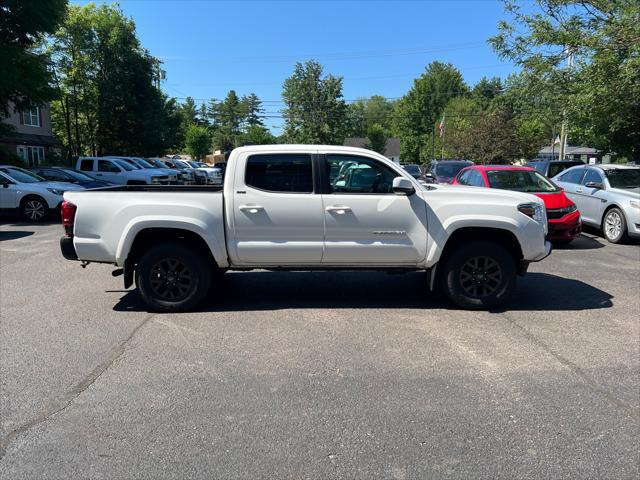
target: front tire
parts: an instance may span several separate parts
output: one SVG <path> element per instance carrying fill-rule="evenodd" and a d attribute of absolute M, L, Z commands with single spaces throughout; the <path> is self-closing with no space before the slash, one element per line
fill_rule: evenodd
<path fill-rule="evenodd" d="M 627 226 L 625 217 L 622 211 L 617 208 L 612 208 L 606 213 L 602 223 L 602 230 L 605 238 L 611 243 L 615 243 L 615 244 L 623 242 L 626 238 L 627 234 Z"/>
<path fill-rule="evenodd" d="M 208 292 L 211 282 L 211 272 L 206 259 L 184 246 L 174 243 L 164 243 L 151 248 L 140 260 L 136 269 L 135 276 L 136 284 L 143 299 L 151 310 L 159 312 L 179 312 L 191 309 L 202 301 Z"/>
<path fill-rule="evenodd" d="M 516 283 L 516 265 L 513 256 L 500 244 L 487 241 L 478 241 L 455 247 L 455 251 L 446 260 L 443 271 L 443 283 L 446 294 L 453 303 L 462 308 L 474 310 L 485 309 L 492 309 L 502 305 L 509 299 Z"/>
<path fill-rule="evenodd" d="M 23 218 L 31 222 L 39 222 L 45 220 L 49 212 L 49 208 L 47 202 L 40 197 L 31 196 L 26 198 L 21 202 L 20 211 Z"/>

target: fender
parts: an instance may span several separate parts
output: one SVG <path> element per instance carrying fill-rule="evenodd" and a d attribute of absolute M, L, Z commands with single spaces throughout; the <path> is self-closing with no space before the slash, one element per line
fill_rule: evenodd
<path fill-rule="evenodd" d="M 175 216 L 159 215 L 150 215 L 133 218 L 126 226 L 118 244 L 116 252 L 116 261 L 117 265 L 123 267 L 132 245 L 137 235 L 142 231 L 149 228 L 169 228 L 185 230 L 192 232 L 200 236 L 208 246 L 217 264 L 222 268 L 227 267 L 228 263 L 224 237 L 220 238 L 220 232 L 213 231 L 207 224 L 200 220 L 195 218 Z"/>
<path fill-rule="evenodd" d="M 521 250 L 525 251 L 522 230 L 522 225 L 512 218 L 504 216 L 484 216 L 480 218 L 476 215 L 456 215 L 448 218 L 443 224 L 436 221 L 429 222 L 429 230 L 428 247 L 426 266 L 428 268 L 432 267 L 439 261 L 447 242 L 456 231 L 462 228 L 490 228 L 496 230 L 504 230 L 513 234 L 520 245 Z"/>

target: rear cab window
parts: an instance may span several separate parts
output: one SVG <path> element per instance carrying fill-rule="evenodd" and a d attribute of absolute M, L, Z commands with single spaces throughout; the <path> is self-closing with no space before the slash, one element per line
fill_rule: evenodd
<path fill-rule="evenodd" d="M 94 167 L 94 160 L 92 159 L 82 159 L 80 165 L 80 170 L 85 171 L 93 171 Z"/>
<path fill-rule="evenodd" d="M 313 193 L 313 174 L 312 159 L 310 154 L 255 154 L 248 157 L 245 169 L 245 185 L 256 189 L 270 192 L 293 193 Z"/>

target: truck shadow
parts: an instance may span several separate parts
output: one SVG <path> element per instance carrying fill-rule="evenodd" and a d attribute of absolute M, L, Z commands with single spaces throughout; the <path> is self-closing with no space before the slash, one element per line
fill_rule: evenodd
<path fill-rule="evenodd" d="M 323 308 L 399 309 L 456 309 L 442 294 L 427 292 L 427 274 L 419 272 L 394 275 L 378 272 L 282 272 L 260 271 L 227 273 L 219 283 L 213 286 L 207 300 L 197 308 L 195 312 L 212 312 Z M 613 295 L 580 281 L 543 273 L 530 273 L 525 277 L 519 279 L 516 291 L 510 304 L 500 311 L 570 311 L 611 308 Z M 113 308 L 117 311 L 147 311 L 146 306 L 136 291 L 128 291 Z"/>
<path fill-rule="evenodd" d="M 34 234 L 34 231 L 10 230 L 12 231 L 0 231 L 0 242 L 10 240 L 14 240 L 26 237 Z"/>

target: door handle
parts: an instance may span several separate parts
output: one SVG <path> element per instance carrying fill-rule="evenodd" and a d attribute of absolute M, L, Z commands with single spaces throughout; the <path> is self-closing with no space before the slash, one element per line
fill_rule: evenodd
<path fill-rule="evenodd" d="M 576 188 L 576 193 L 583 193 L 583 190 L 579 188 Z"/>
<path fill-rule="evenodd" d="M 101 176 L 104 174 L 100 173 L 96 173 L 96 176 Z"/>
<path fill-rule="evenodd" d="M 254 205 L 242 205 L 238 207 L 241 211 L 250 213 L 254 214 L 264 210 L 264 206 Z"/>
<path fill-rule="evenodd" d="M 346 206 L 327 206 L 325 210 L 330 213 L 335 213 L 341 215 L 342 215 L 348 212 L 351 212 L 352 210 L 350 207 Z"/>

